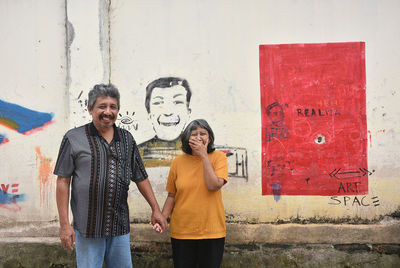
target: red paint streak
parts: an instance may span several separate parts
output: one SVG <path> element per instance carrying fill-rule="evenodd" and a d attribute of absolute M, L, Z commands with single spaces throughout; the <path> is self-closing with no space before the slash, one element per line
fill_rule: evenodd
<path fill-rule="evenodd" d="M 370 142 L 370 148 L 372 148 L 372 141 L 371 132 L 372 131 L 368 130 L 369 144 Z"/>
<path fill-rule="evenodd" d="M 47 122 L 43 124 L 43 126 L 36 128 L 22 133 L 20 134 L 26 135 L 30 135 L 39 131 L 41 131 L 47 126 L 55 122 L 54 121 L 54 120 Z"/>
<path fill-rule="evenodd" d="M 35 147 L 36 153 L 36 159 L 37 165 L 39 161 L 38 179 L 40 184 L 40 203 L 41 207 L 44 203 L 48 208 L 49 204 L 49 192 L 52 188 L 52 184 L 53 180 L 51 180 L 53 176 L 51 176 L 53 168 L 53 164 L 51 163 L 51 159 L 46 157 L 41 153 L 40 148 L 41 147 Z"/>
<path fill-rule="evenodd" d="M 282 195 L 317 195 L 330 196 L 368 194 L 368 172 L 362 172 L 367 169 L 367 147 L 368 138 L 366 121 L 365 70 L 365 44 L 361 42 L 353 43 L 304 44 L 278 45 L 260 45 L 260 72 L 262 127 L 262 195 L 274 195 L 274 185 L 279 182 Z"/>
<path fill-rule="evenodd" d="M 372 134 L 370 130 L 368 130 L 368 136 L 370 145 L 370 149 L 372 146 Z M 380 133 L 386 133 L 386 130 L 385 129 L 381 129 L 381 130 L 376 131 L 375 137 L 376 136 Z"/>
<path fill-rule="evenodd" d="M 10 192 L 14 193 L 17 193 L 18 192 L 18 188 L 19 184 L 12 184 L 11 187 L 12 187 L 12 191 Z"/>
<path fill-rule="evenodd" d="M 6 205 L 0 204 L 0 208 L 3 208 L 9 210 L 13 212 L 20 212 L 22 208 L 16 203 L 11 204 L 13 205 Z"/>
<path fill-rule="evenodd" d="M 4 193 L 8 193 L 9 185 L 10 184 L 1 184 L 1 188 Z"/>

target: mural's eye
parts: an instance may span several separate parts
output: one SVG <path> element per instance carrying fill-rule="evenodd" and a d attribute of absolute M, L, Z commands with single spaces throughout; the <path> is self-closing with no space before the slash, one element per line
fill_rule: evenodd
<path fill-rule="evenodd" d="M 128 124 L 133 123 L 133 119 L 132 119 L 128 117 L 124 117 L 120 119 L 121 123 L 126 124 Z"/>

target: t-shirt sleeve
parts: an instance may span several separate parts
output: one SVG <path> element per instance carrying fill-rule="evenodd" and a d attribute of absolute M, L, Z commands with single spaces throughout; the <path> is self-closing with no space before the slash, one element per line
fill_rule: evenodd
<path fill-rule="evenodd" d="M 136 183 L 144 180 L 149 177 L 146 171 L 136 143 L 134 143 L 133 147 L 133 153 L 131 161 L 132 173 L 133 175 L 131 179 L 133 181 Z"/>
<path fill-rule="evenodd" d="M 58 156 L 55 167 L 54 172 L 54 174 L 58 176 L 67 178 L 71 177 L 73 173 L 75 168 L 72 147 L 67 136 L 68 135 L 65 135 L 61 143 Z"/>
<path fill-rule="evenodd" d="M 228 167 L 227 158 L 224 152 L 220 151 L 216 151 L 216 153 L 219 153 L 216 156 L 215 164 L 213 165 L 216 176 L 223 179 L 227 182 L 228 180 Z"/>
<path fill-rule="evenodd" d="M 177 177 L 176 164 L 176 160 L 174 159 L 171 164 L 170 168 L 167 182 L 166 187 L 166 191 L 169 193 L 175 194 L 176 192 L 176 187 L 175 182 Z"/>

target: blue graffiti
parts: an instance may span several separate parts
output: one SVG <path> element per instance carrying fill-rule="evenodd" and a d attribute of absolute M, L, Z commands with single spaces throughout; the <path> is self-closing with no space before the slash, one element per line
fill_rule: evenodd
<path fill-rule="evenodd" d="M 1 190 L 0 191 L 0 204 L 7 205 L 25 201 L 26 197 L 25 194 L 10 194 L 5 192 Z"/>
<path fill-rule="evenodd" d="M 8 141 L 7 136 L 4 134 L 0 134 L 0 144 L 4 143 Z"/>
<path fill-rule="evenodd" d="M 43 126 L 51 121 L 53 117 L 53 113 L 47 113 L 35 111 L 16 104 L 10 103 L 0 100 L 0 123 L 7 126 L 12 129 L 16 130 L 20 133 L 24 133 L 29 131 Z"/>
<path fill-rule="evenodd" d="M 281 196 L 282 189 L 281 185 L 278 180 L 272 187 L 272 191 L 274 196 L 274 199 L 277 203 L 280 200 Z"/>

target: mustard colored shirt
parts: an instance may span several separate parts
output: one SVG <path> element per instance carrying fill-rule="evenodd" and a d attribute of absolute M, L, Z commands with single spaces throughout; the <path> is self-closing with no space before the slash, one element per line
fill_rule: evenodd
<path fill-rule="evenodd" d="M 217 191 L 209 191 L 206 187 L 204 179 L 203 165 L 200 157 L 184 153 L 174 158 L 171 165 L 166 188 L 167 192 L 175 194 L 175 203 L 171 214 L 170 225 L 170 237 L 177 239 L 206 239 L 221 238 L 226 236 L 225 214 L 222 199 L 222 194 L 221 189 Z M 227 159 L 225 153 L 221 151 L 215 151 L 207 155 L 209 158 L 217 177 L 221 178 L 228 182 L 228 174 Z"/>

